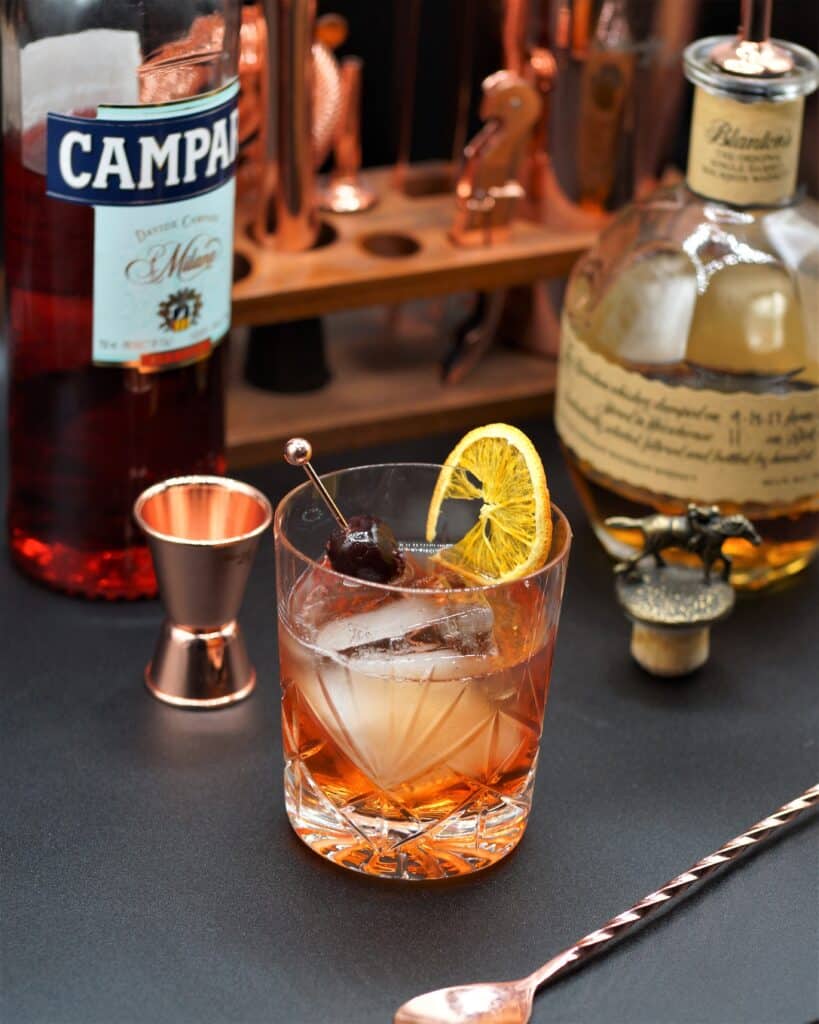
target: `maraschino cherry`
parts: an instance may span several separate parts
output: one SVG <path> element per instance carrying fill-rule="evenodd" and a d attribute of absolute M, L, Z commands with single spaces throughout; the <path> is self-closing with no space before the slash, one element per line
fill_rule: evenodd
<path fill-rule="evenodd" d="M 349 518 L 346 529 L 339 527 L 333 531 L 326 548 L 331 564 L 336 571 L 368 582 L 388 583 L 396 579 L 403 570 L 404 560 L 392 530 L 386 523 L 370 515 L 357 515 Z"/>
<path fill-rule="evenodd" d="M 285 445 L 285 459 L 290 465 L 302 466 L 331 513 L 337 524 L 326 545 L 326 550 L 331 566 L 335 571 L 367 582 L 384 584 L 392 582 L 400 576 L 405 566 L 405 561 L 392 530 L 385 522 L 370 515 L 355 515 L 346 520 L 310 464 L 313 449 L 307 439 L 293 438 Z"/>

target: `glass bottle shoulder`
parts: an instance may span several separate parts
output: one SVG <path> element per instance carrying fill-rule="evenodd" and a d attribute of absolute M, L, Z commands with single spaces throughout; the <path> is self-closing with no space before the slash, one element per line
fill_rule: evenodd
<path fill-rule="evenodd" d="M 784 208 L 736 209 L 701 198 L 682 184 L 657 191 L 623 209 L 603 231 L 597 244 L 577 263 L 570 280 L 564 309 L 573 332 L 598 352 L 618 362 L 681 383 L 737 390 L 819 385 L 819 203 L 803 196 Z"/>

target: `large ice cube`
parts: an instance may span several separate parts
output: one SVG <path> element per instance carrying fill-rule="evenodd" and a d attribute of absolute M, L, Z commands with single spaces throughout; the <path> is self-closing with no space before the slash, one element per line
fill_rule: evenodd
<path fill-rule="evenodd" d="M 314 661 L 296 680 L 303 698 L 342 750 L 375 784 L 385 789 L 418 781 L 434 772 L 462 774 L 489 783 L 495 773 L 530 739 L 532 730 L 504 710 L 509 688 L 497 660 L 491 606 L 468 595 L 437 597 L 414 595 L 391 600 L 368 612 L 335 620 L 320 629 L 314 641 Z"/>
<path fill-rule="evenodd" d="M 497 654 L 493 631 L 493 613 L 488 603 L 472 596 L 444 593 L 433 596 L 404 596 L 392 598 L 370 611 L 334 619 L 319 629 L 314 642 L 319 649 L 338 653 L 358 671 L 373 675 L 416 680 L 464 678 L 486 669 L 486 662 Z"/>

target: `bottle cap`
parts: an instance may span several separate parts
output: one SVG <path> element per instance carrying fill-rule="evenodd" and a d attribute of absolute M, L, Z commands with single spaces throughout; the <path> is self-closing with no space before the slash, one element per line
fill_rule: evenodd
<path fill-rule="evenodd" d="M 774 75 L 762 73 L 754 74 L 740 74 L 727 70 L 713 59 L 715 51 L 719 54 L 722 47 L 735 47 L 736 39 L 731 37 L 706 37 L 693 43 L 686 48 L 683 55 L 684 71 L 689 81 L 714 93 L 725 94 L 751 102 L 756 99 L 772 102 L 790 101 L 812 93 L 819 85 L 819 58 L 809 50 L 795 44 L 778 40 L 770 41 L 775 48 L 788 54 L 792 62 L 790 70 Z"/>
<path fill-rule="evenodd" d="M 695 42 L 684 51 L 684 66 L 686 77 L 695 84 L 716 93 L 726 93 L 741 100 L 763 99 L 769 102 L 789 101 L 813 92 L 819 83 L 819 60 L 811 51 L 797 45 L 771 38 L 772 0 L 741 0 L 741 22 L 736 37 L 709 37 Z"/>

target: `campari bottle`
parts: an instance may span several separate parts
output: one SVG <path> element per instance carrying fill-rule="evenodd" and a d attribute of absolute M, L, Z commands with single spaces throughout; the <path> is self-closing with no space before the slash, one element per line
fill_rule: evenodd
<path fill-rule="evenodd" d="M 656 511 L 679 515 L 690 501 L 742 513 L 754 521 L 763 542 L 757 547 L 730 539 L 725 548 L 734 558 L 734 584 L 755 590 L 801 570 L 819 549 L 819 205 L 797 184 L 804 100 L 819 84 L 819 59 L 803 47 L 769 38 L 770 2 L 747 0 L 740 36 L 707 38 L 691 44 L 684 53 L 684 72 L 695 88 L 686 182 L 631 204 L 618 215 L 572 272 L 564 307 L 555 418 L 576 483 L 598 537 L 613 556 L 625 557 L 640 549 L 640 534 L 628 521 Z"/>
<path fill-rule="evenodd" d="M 52 587 L 91 597 L 136 598 L 156 590 L 150 557 L 130 514 L 134 498 L 150 483 L 173 474 L 223 472 L 224 341 L 229 327 L 237 121 L 236 113 L 239 0 L 4 0 L 2 10 L 4 127 L 5 255 L 10 369 L 10 478 L 8 526 L 12 557 L 23 570 Z"/>

